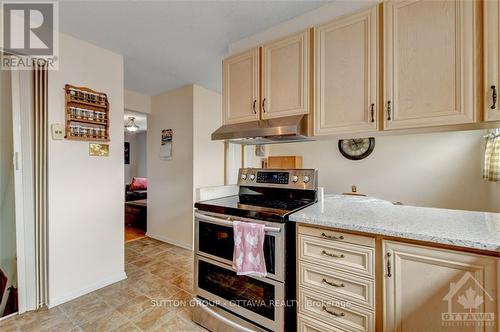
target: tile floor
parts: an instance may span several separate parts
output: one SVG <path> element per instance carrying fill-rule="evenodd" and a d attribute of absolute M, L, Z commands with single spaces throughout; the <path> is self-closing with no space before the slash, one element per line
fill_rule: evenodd
<path fill-rule="evenodd" d="M 125 255 L 127 279 L 111 285 L 51 309 L 43 309 L 10 318 L 0 322 L 0 332 L 14 331 L 158 331 L 206 331 L 191 321 L 191 308 L 188 304 L 192 297 L 193 252 L 149 238 L 144 238 L 126 243 Z"/>

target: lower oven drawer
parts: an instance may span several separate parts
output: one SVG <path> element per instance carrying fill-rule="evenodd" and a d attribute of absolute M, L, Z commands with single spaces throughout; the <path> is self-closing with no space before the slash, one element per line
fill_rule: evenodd
<path fill-rule="evenodd" d="M 284 314 L 285 296 L 284 283 L 273 280 L 269 278 L 265 278 L 246 276 L 238 276 L 231 266 L 196 254 L 195 262 L 194 291 L 196 295 L 220 306 L 250 321 L 273 331 L 284 331 Z"/>

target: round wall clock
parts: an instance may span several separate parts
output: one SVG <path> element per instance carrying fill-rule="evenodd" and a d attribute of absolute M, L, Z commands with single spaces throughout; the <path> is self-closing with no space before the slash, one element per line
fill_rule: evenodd
<path fill-rule="evenodd" d="M 342 155 L 346 158 L 352 160 L 359 160 L 363 159 L 367 157 L 371 154 L 374 149 L 375 145 L 375 140 L 374 136 L 369 138 L 363 138 L 347 139 L 339 140 L 338 147 Z"/>

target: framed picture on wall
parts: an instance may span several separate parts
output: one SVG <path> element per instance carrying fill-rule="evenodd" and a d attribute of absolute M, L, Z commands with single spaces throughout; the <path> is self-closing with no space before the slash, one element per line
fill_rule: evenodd
<path fill-rule="evenodd" d="M 124 164 L 130 164 L 130 142 L 124 142 Z"/>

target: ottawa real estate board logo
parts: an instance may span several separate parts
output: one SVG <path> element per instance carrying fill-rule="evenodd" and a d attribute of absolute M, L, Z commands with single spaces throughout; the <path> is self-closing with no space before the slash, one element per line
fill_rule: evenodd
<path fill-rule="evenodd" d="M 495 314 L 493 306 L 494 302 L 494 298 L 470 272 L 465 272 L 463 276 L 456 282 L 450 283 L 449 292 L 443 297 L 443 301 L 447 302 L 447 312 L 441 312 L 442 326 L 451 328 L 495 326 Z M 488 312 L 490 310 L 493 312 Z"/>
<path fill-rule="evenodd" d="M 48 70 L 57 69 L 58 63 L 59 40 L 58 25 L 58 3 L 54 1 L 33 2 L 23 1 L 0 1 L 0 20 L 1 31 L 0 35 L 1 69 L 32 69 L 33 62 L 41 59 L 46 61 Z"/>

